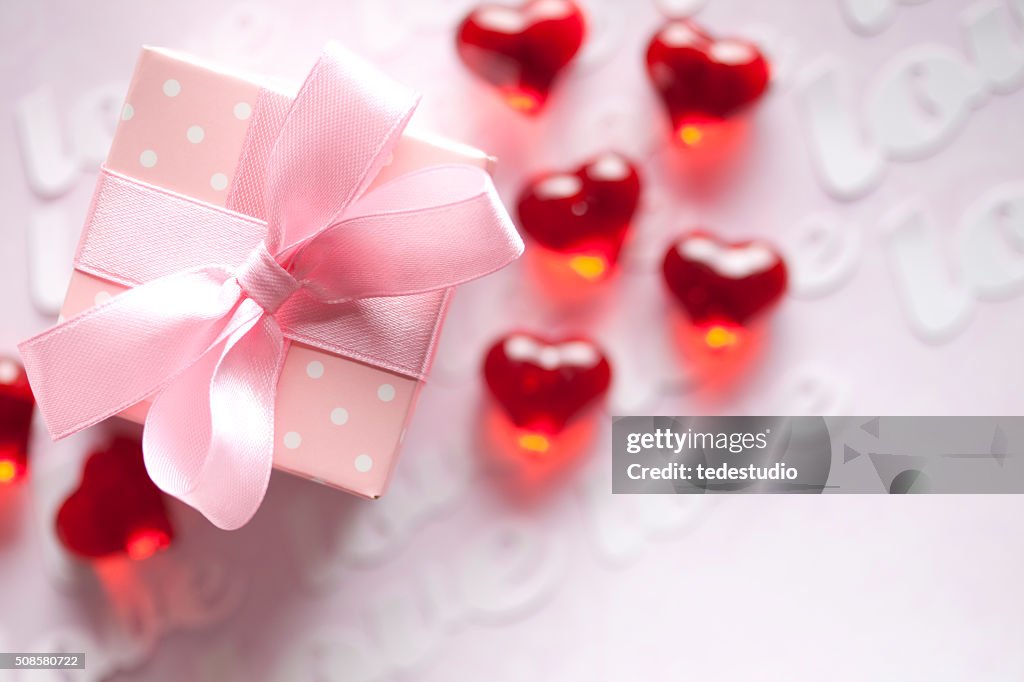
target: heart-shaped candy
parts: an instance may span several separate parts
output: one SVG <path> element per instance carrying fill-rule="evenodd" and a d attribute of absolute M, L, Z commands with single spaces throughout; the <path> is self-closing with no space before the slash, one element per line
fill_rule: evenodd
<path fill-rule="evenodd" d="M 492 394 L 515 426 L 539 438 L 557 434 L 576 416 L 606 393 L 611 381 L 611 366 L 601 350 L 591 341 L 581 338 L 571 338 L 553 342 L 527 332 L 515 332 L 498 340 L 487 353 L 483 369 L 486 382 Z M 530 448 L 528 442 L 523 442 L 524 447 Z"/>
<path fill-rule="evenodd" d="M 28 446 L 34 409 L 34 398 L 22 365 L 16 359 L 0 356 L 0 486 L 20 479 L 27 469 Z"/>
<path fill-rule="evenodd" d="M 662 100 L 671 121 L 674 133 L 688 146 L 699 143 L 707 127 L 728 118 L 763 95 L 770 83 L 769 64 L 754 43 L 735 38 L 715 39 L 689 19 L 672 19 L 662 26 L 649 43 L 646 55 L 647 72 Z"/>
<path fill-rule="evenodd" d="M 533 0 L 519 8 L 493 4 L 483 5 L 472 11 L 463 21 L 457 33 L 457 50 L 461 59 L 469 69 L 496 88 L 513 109 L 535 114 L 545 104 L 557 75 L 569 64 L 582 45 L 585 33 L 584 17 L 578 6 L 570 0 Z"/>
<path fill-rule="evenodd" d="M 782 257 L 773 247 L 763 241 L 724 242 L 705 232 L 694 231 L 684 235 L 673 243 L 666 253 L 663 262 L 663 276 L 669 289 L 679 301 L 693 325 L 709 329 L 707 340 L 709 345 L 726 345 L 731 330 L 747 325 L 779 301 L 787 288 L 787 269 Z"/>
<path fill-rule="evenodd" d="M 164 495 L 151 481 L 144 467 L 141 444 L 137 439 L 119 436 L 113 439 L 107 448 L 91 454 L 86 462 L 79 487 L 64 501 L 57 515 L 56 528 L 58 538 L 69 551 L 84 558 L 95 559 L 123 553 L 134 559 L 143 559 L 168 546 L 173 538 L 173 530 L 167 513 Z"/>
<path fill-rule="evenodd" d="M 627 158 L 615 152 L 605 152 L 592 158 L 573 171 L 548 173 L 533 178 L 521 193 L 518 202 L 518 216 L 523 230 L 541 245 L 569 256 L 569 266 L 585 279 L 597 279 L 616 261 L 640 198 L 641 184 L 637 170 Z"/>

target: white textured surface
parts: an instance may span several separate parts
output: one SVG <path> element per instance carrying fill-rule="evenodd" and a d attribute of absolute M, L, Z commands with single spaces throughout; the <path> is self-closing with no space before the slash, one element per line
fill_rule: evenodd
<path fill-rule="evenodd" d="M 789 0 L 585 1 L 595 29 L 575 71 L 562 81 L 545 117 L 527 121 L 508 111 L 459 68 L 451 44 L 454 27 L 471 2 L 408 0 L 233 5 L 185 0 L 174 3 L 5 3 L 0 9 L 3 202 L 0 352 L 49 323 L 56 268 L 28 231 L 44 224 L 55 256 L 67 258 L 117 115 L 124 115 L 119 98 L 141 43 L 175 47 L 287 80 L 299 80 L 325 40 L 339 37 L 427 95 L 416 123 L 485 148 L 501 158 L 496 181 L 509 202 L 526 176 L 540 169 L 570 166 L 611 144 L 641 160 L 646 181 L 643 208 L 617 280 L 574 307 L 545 296 L 527 262 L 460 291 L 391 492 L 373 504 L 276 473 L 265 505 L 251 525 L 231 535 L 215 531 L 187 508 L 173 508 L 181 540 L 175 549 L 150 561 L 93 572 L 68 565 L 52 539 L 52 517 L 94 432 L 51 447 L 39 433 L 32 480 L 17 491 L 0 491 L 0 650 L 87 650 L 89 669 L 75 679 L 97 679 L 125 668 L 119 679 L 544 680 L 1017 680 L 1024 679 L 1021 498 L 612 498 L 602 432 L 580 460 L 523 488 L 522 473 L 492 456 L 477 374 L 481 353 L 495 335 L 518 326 L 590 333 L 607 347 L 616 369 L 612 411 L 895 414 L 1022 413 L 1024 245 L 1024 91 L 1024 4 L 1008 0 Z M 723 390 L 678 357 L 656 265 L 672 234 L 697 222 L 728 236 L 775 239 L 789 255 L 795 286 L 743 380 Z M 717 173 L 694 174 L 665 143 L 665 124 L 643 72 L 642 51 L 662 12 L 697 12 L 713 31 L 759 38 L 778 66 L 772 93 L 753 116 L 743 148 Z"/>

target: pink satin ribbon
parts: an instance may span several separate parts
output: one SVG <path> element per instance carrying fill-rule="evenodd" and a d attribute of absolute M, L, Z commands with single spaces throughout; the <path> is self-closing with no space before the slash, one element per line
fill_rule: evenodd
<path fill-rule="evenodd" d="M 148 474 L 161 489 L 195 507 L 222 529 L 240 528 L 253 516 L 265 494 L 272 466 L 276 387 L 290 340 L 297 340 L 418 378 L 425 376 L 434 339 L 431 335 L 410 335 L 404 343 L 368 348 L 358 342 L 376 325 L 408 325 L 409 330 L 430 329 L 426 316 L 437 315 L 436 301 L 448 288 L 495 271 L 521 255 L 523 246 L 485 171 L 467 165 L 436 166 L 404 175 L 365 193 L 386 160 L 416 105 L 416 97 L 333 44 L 316 64 L 293 103 L 268 158 L 264 198 L 266 223 L 105 171 L 94 204 L 93 225 L 108 238 L 83 243 L 79 267 L 135 287 L 19 345 L 40 411 L 53 438 L 61 438 L 107 418 L 145 399 L 152 398 L 142 441 Z M 146 238 L 157 224 L 161 233 L 181 236 L 155 250 Z"/>

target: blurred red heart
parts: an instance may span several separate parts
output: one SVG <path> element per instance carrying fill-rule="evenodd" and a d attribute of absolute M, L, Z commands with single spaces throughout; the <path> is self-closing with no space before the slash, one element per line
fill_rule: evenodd
<path fill-rule="evenodd" d="M 520 7 L 486 4 L 472 11 L 463 21 L 457 33 L 457 48 L 460 58 L 469 69 L 497 88 L 511 108 L 530 113 L 538 111 L 545 103 L 558 73 L 568 65 L 582 45 L 585 33 L 584 17 L 578 6 L 570 0 L 534 0 Z"/>
<path fill-rule="evenodd" d="M 614 152 L 606 152 L 594 157 L 572 171 L 547 173 L 534 178 L 521 192 L 518 202 L 518 214 L 523 230 L 539 243 L 550 249 L 575 256 L 581 262 L 573 268 L 584 277 L 594 278 L 602 274 L 609 265 L 615 262 L 639 202 L 641 187 L 638 171 L 626 157 Z"/>
<path fill-rule="evenodd" d="M 489 389 L 515 426 L 539 434 L 555 435 L 585 408 L 605 394 L 611 382 L 611 367 L 601 350 L 592 342 L 583 338 L 571 338 L 553 342 L 526 332 L 516 332 L 499 339 L 489 350 L 484 361 L 484 376 Z"/>
<path fill-rule="evenodd" d="M 143 559 L 169 546 L 173 538 L 173 530 L 167 514 L 165 495 L 152 483 L 145 469 L 140 441 L 134 438 L 115 437 L 106 449 L 93 452 L 86 462 L 79 487 L 65 500 L 57 515 L 56 530 L 59 540 L 71 552 L 82 557 L 92 559 L 123 553 L 134 559 Z"/>
<path fill-rule="evenodd" d="M 787 270 L 783 259 L 773 247 L 762 241 L 749 241 L 726 243 L 705 232 L 693 231 L 675 241 L 664 256 L 663 275 L 669 289 L 680 302 L 691 321 L 697 326 L 716 325 L 728 326 L 746 325 L 780 300 L 787 288 Z"/>
<path fill-rule="evenodd" d="M 769 82 L 769 64 L 755 44 L 741 39 L 715 39 L 689 19 L 668 20 L 654 36 L 648 46 L 646 57 L 648 75 L 662 99 L 672 123 L 674 133 L 689 145 L 699 142 L 703 126 L 722 121 L 760 98 L 766 90 Z"/>
<path fill-rule="evenodd" d="M 15 481 L 22 477 L 27 469 L 28 446 L 34 409 L 34 398 L 22 365 L 16 359 L 0 356 L 0 485 Z"/>

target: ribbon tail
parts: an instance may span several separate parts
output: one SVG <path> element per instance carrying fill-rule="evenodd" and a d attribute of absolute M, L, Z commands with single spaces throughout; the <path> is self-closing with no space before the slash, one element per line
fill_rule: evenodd
<path fill-rule="evenodd" d="M 106 419 L 149 397 L 203 355 L 225 333 L 230 314 L 242 294 L 225 269 L 208 267 L 159 278 L 121 294 L 26 341 L 18 346 L 40 411 L 53 439 L 59 439 Z"/>
<path fill-rule="evenodd" d="M 203 513 L 214 525 L 227 530 L 236 529 L 248 522 L 262 502 L 271 474 L 274 444 L 274 413 L 277 384 L 284 361 L 286 348 L 284 337 L 276 321 L 270 315 L 257 315 L 236 329 L 224 342 L 179 377 L 157 396 L 148 414 L 143 439 L 144 458 L 150 476 L 157 486 Z M 245 317 L 258 308 L 251 300 L 245 300 L 235 315 Z"/>

